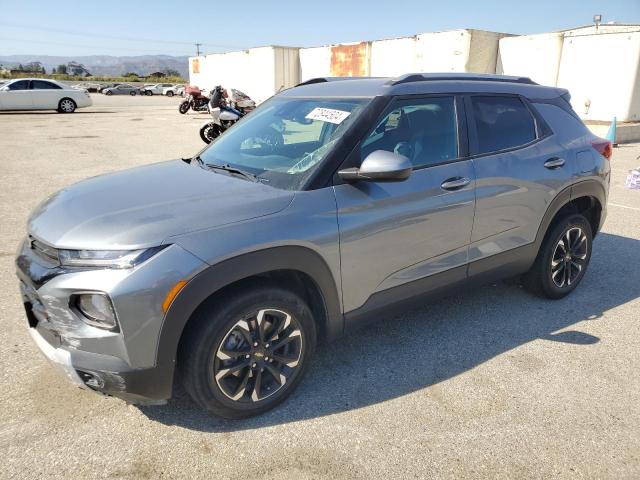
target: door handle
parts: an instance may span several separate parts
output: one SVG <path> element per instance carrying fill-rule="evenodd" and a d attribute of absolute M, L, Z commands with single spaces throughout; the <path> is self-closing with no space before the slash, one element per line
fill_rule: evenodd
<path fill-rule="evenodd" d="M 442 189 L 451 191 L 458 190 L 466 186 L 470 183 L 470 179 L 463 177 L 455 177 L 445 180 L 441 185 Z"/>
<path fill-rule="evenodd" d="M 549 159 L 544 163 L 544 167 L 548 169 L 556 169 L 561 167 L 565 164 L 565 160 L 561 158 L 557 157 L 554 157 Z"/>

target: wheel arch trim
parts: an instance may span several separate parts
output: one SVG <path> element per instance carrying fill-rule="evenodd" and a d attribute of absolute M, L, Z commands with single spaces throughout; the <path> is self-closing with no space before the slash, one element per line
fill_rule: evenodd
<path fill-rule="evenodd" d="M 599 182 L 595 180 L 585 180 L 569 186 L 556 195 L 549 205 L 544 215 L 537 232 L 535 242 L 536 247 L 535 251 L 538 251 L 547 232 L 552 222 L 556 215 L 565 205 L 578 198 L 583 197 L 592 197 L 598 200 L 602 209 L 603 213 L 606 208 L 606 192 L 604 186 Z M 602 215 L 600 227 L 604 219 L 604 215 Z"/>
<path fill-rule="evenodd" d="M 343 333 L 344 323 L 338 291 L 335 280 L 327 264 L 318 253 L 308 248 L 299 246 L 280 246 L 243 254 L 208 267 L 190 280 L 175 298 L 164 317 L 157 345 L 156 358 L 157 367 L 169 369 L 173 371 L 177 357 L 179 342 L 185 327 L 194 312 L 209 297 L 232 283 L 254 276 L 280 270 L 292 270 L 306 274 L 314 281 L 323 298 L 326 314 L 324 329 L 328 341 L 338 337 Z"/>

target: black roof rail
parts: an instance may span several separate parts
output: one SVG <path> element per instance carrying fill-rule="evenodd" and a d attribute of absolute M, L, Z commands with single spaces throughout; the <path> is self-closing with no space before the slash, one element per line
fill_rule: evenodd
<path fill-rule="evenodd" d="M 454 74 L 432 74 L 427 73 L 423 74 L 408 74 L 389 80 L 388 85 L 397 85 L 406 83 L 428 81 L 484 81 L 495 82 L 518 83 L 522 84 L 539 85 L 528 77 L 523 77 L 483 74 L 464 73 Z"/>
<path fill-rule="evenodd" d="M 296 85 L 296 87 L 301 86 L 327 82 L 338 81 L 355 80 L 368 79 L 381 78 L 379 77 L 371 77 L 353 76 L 351 77 L 318 77 L 307 80 Z"/>

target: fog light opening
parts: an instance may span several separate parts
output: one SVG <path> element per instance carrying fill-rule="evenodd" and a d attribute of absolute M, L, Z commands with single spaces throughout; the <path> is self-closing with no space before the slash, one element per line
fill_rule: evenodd
<path fill-rule="evenodd" d="M 94 373 L 78 370 L 76 371 L 78 375 L 85 385 L 93 389 L 100 389 L 104 388 L 104 381 L 101 377 Z"/>

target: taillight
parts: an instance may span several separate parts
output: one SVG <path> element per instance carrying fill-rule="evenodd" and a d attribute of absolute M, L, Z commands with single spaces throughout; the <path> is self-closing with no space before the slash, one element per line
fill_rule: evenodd
<path fill-rule="evenodd" d="M 612 143 L 605 139 L 599 139 L 592 141 L 592 145 L 594 149 L 595 149 L 603 156 L 608 160 L 610 160 L 613 152 L 612 147 Z"/>

